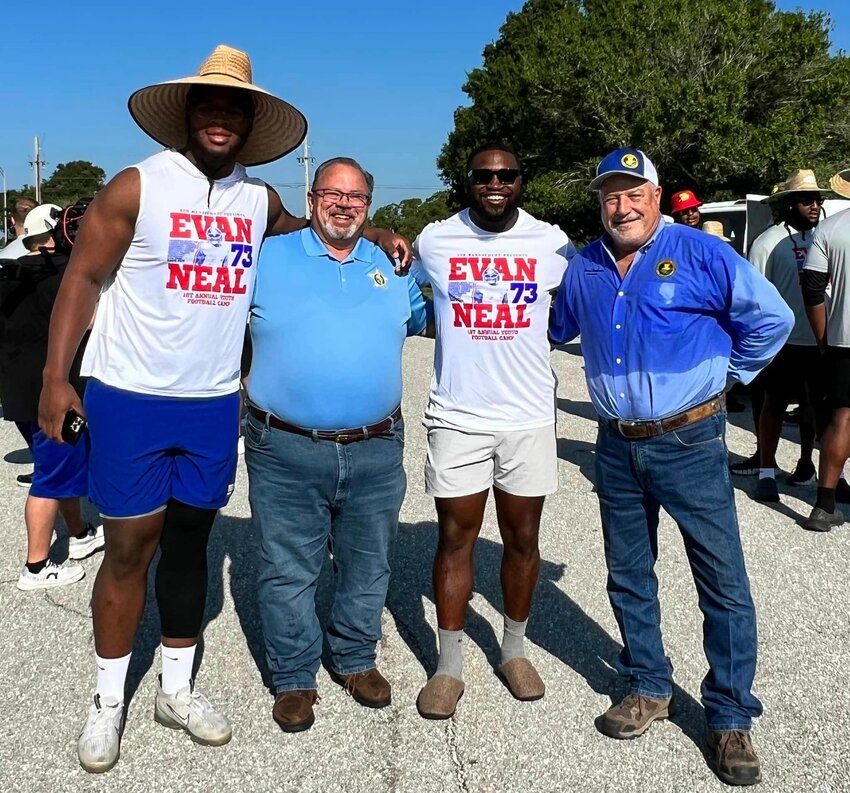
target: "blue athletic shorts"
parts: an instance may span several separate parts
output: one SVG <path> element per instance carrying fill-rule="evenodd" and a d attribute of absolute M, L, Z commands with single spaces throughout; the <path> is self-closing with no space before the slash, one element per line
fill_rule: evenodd
<path fill-rule="evenodd" d="M 180 398 L 141 394 L 111 387 L 95 379 L 89 379 L 84 401 L 91 439 L 89 467 L 89 497 L 105 517 L 124 518 L 149 514 L 163 508 L 171 498 L 199 508 L 218 509 L 227 503 L 235 480 L 239 423 L 239 392 L 224 396 L 207 398 Z"/>
<path fill-rule="evenodd" d="M 30 425 L 32 444 L 31 448 L 34 464 L 33 479 L 29 494 L 40 498 L 59 499 L 85 497 L 88 493 L 88 474 L 89 440 L 88 433 L 84 432 L 76 445 L 63 444 L 52 442 L 33 421 Z"/>

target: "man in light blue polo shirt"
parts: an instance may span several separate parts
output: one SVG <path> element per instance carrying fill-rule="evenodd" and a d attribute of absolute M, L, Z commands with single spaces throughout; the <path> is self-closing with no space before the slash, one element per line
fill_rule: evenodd
<path fill-rule="evenodd" d="M 684 225 L 665 225 L 658 205 L 661 193 L 655 168 L 641 150 L 620 148 L 602 159 L 590 188 L 598 192 L 605 234 L 572 259 L 556 299 L 550 326 L 550 339 L 559 345 L 581 334 L 587 386 L 600 423 L 596 447 L 596 481 L 608 572 L 607 591 L 624 642 L 616 668 L 629 683 L 629 694 L 595 720 L 597 729 L 610 738 L 629 739 L 642 735 L 654 721 L 669 716 L 673 669 L 663 647 L 655 563 L 658 555 L 658 523 L 662 506 L 676 522 L 683 538 L 704 619 L 704 647 L 709 667 L 701 688 L 715 773 L 729 785 L 750 785 L 761 781 L 761 764 L 750 737 L 753 718 L 761 715 L 762 705 L 752 692 L 757 652 L 756 617 L 742 550 L 726 451 L 724 390 L 734 382 L 749 383 L 781 348 L 793 326 L 794 316 L 772 284 L 721 240 Z"/>
<path fill-rule="evenodd" d="M 272 717 L 286 733 L 311 727 L 323 635 L 315 609 L 315 592 L 326 551 L 330 546 L 336 574 L 336 595 L 326 628 L 332 678 L 364 706 L 376 708 L 391 704 L 391 687 L 377 669 L 375 651 L 390 573 L 388 557 L 406 487 L 403 465 L 402 350 L 406 336 L 429 332 L 424 299 L 412 276 L 396 277 L 391 259 L 362 236 L 373 187 L 372 177 L 354 160 L 339 157 L 318 167 L 309 197 L 312 215 L 309 229 L 267 240 L 261 254 L 251 314 L 252 364 L 247 385 L 249 411 L 245 435 L 251 506 L 261 537 L 259 601 L 269 669 L 276 696 Z"/>

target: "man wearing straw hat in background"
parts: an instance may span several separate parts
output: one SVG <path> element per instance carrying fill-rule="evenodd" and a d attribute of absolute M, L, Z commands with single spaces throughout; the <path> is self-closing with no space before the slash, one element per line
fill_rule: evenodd
<path fill-rule="evenodd" d="M 824 357 L 826 405 L 833 412 L 822 437 L 818 476 L 817 500 L 811 514 L 801 525 L 807 530 L 827 532 L 844 522 L 844 515 L 835 505 L 841 498 L 843 467 L 850 453 L 850 307 L 848 303 L 848 268 L 850 264 L 850 210 L 845 210 L 822 220 L 814 232 L 802 274 L 803 299 L 816 342 Z M 850 169 L 845 169 L 831 178 L 829 187 L 840 196 L 850 199 Z M 828 306 L 825 297 L 827 284 L 832 284 Z"/>
<path fill-rule="evenodd" d="M 701 230 L 709 235 L 714 236 L 726 242 L 731 242 L 730 238 L 725 235 L 725 231 L 722 222 L 718 221 L 706 221 L 701 225 Z"/>
<path fill-rule="evenodd" d="M 91 203 L 54 308 L 39 423 L 50 438 L 59 441 L 64 417 L 70 411 L 87 416 L 91 433 L 90 496 L 102 513 L 108 545 L 93 589 L 92 606 L 97 669 L 97 690 L 78 744 L 79 763 L 90 772 L 108 771 L 118 760 L 124 708 L 124 689 L 134 638 L 145 605 L 147 570 L 158 547 L 161 552 L 155 583 L 162 633 L 162 675 L 155 702 L 155 720 L 168 727 L 186 730 L 198 744 L 221 745 L 231 740 L 231 725 L 195 687 L 192 670 L 206 602 L 208 538 L 218 509 L 227 503 L 235 476 L 238 428 L 240 358 L 259 249 L 263 237 L 300 229 L 305 221 L 289 216 L 276 193 L 261 180 L 247 177 L 245 167 L 272 162 L 296 148 L 306 135 L 307 121 L 297 109 L 253 84 L 248 54 L 219 45 L 194 76 L 144 88 L 131 95 L 128 108 L 141 129 L 169 149 L 119 173 Z M 91 379 L 84 407 L 67 381 L 69 366 L 99 297 L 99 307 L 82 368 Z M 396 237 L 371 230 L 385 248 Z"/>
<path fill-rule="evenodd" d="M 769 202 L 779 222 L 765 231 L 752 243 L 748 259 L 777 289 L 794 314 L 795 324 L 789 339 L 761 376 L 765 397 L 757 429 L 757 447 L 760 458 L 759 480 L 753 497 L 758 501 L 776 502 L 780 500 L 775 476 L 777 448 L 787 407 L 792 400 L 800 405 L 800 456 L 795 469 L 787 478 L 788 484 L 801 485 L 816 481 L 816 472 L 812 459 L 816 434 L 816 423 L 823 396 L 823 375 L 820 356 L 804 305 L 801 284 L 801 274 L 812 239 L 813 231 L 820 221 L 823 203 L 822 191 L 812 170 L 805 169 L 792 172 L 764 202 Z"/>

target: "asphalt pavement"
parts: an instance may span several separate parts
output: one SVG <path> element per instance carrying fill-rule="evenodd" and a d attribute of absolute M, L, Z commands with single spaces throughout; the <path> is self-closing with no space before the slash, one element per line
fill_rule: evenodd
<path fill-rule="evenodd" d="M 437 532 L 433 504 L 422 487 L 425 435 L 420 423 L 431 372 L 432 342 L 417 338 L 408 343 L 405 364 L 408 493 L 403 507 L 378 663 L 393 685 L 393 705 L 379 711 L 360 707 L 321 670 L 315 727 L 298 735 L 283 734 L 271 719 L 272 696 L 267 689 L 255 589 L 257 536 L 250 520 L 244 463 L 240 463 L 235 495 L 216 523 L 210 554 L 210 586 L 199 688 L 230 717 L 235 737 L 227 747 L 207 748 L 153 722 L 159 620 L 150 597 L 129 672 L 133 691 L 119 765 L 103 776 L 90 776 L 77 765 L 75 745 L 92 693 L 94 671 L 89 599 L 100 556 L 83 561 L 87 576 L 79 583 L 43 592 L 20 592 L 14 587 L 26 552 L 23 512 L 26 491 L 15 484 L 15 475 L 30 470 L 20 437 L 10 423 L 0 425 L 0 542 L 7 550 L 0 562 L 0 710 L 3 726 L 0 747 L 0 791 L 249 791 L 471 793 L 576 791 L 628 793 L 725 790 L 707 765 L 699 687 L 706 670 L 695 591 L 678 531 L 668 516 L 661 519 L 659 574 L 666 649 L 675 669 L 674 716 L 635 741 L 615 742 L 597 733 L 592 720 L 625 692 L 611 666 L 621 643 L 605 592 L 605 566 L 593 476 L 595 425 L 576 343 L 552 353 L 558 379 L 559 492 L 547 500 L 541 530 L 541 575 L 528 632 L 528 651 L 548 687 L 545 698 L 532 704 L 515 701 L 494 673 L 501 631 L 498 571 L 501 549 L 491 504 L 476 552 L 476 584 L 469 610 L 465 659 L 466 692 L 453 719 L 443 722 L 424 721 L 415 710 L 416 695 L 436 663 L 436 621 L 429 573 Z M 766 709 L 753 734 L 765 766 L 761 791 L 850 792 L 850 575 L 850 525 L 822 535 L 804 532 L 797 523 L 813 504 L 815 488 L 781 486 L 781 505 L 761 505 L 748 496 L 755 480 L 735 482 L 742 537 L 759 616 L 760 652 L 756 691 Z M 734 460 L 755 448 L 747 414 L 730 415 L 728 446 Z M 787 428 L 778 454 L 781 467 L 788 472 L 796 460 L 795 428 Z M 319 609 L 327 612 L 332 582 L 327 567 L 320 588 Z M 51 555 L 65 559 L 68 535 L 61 526 Z M 701 487 L 701 482 L 683 480 L 682 487 Z"/>

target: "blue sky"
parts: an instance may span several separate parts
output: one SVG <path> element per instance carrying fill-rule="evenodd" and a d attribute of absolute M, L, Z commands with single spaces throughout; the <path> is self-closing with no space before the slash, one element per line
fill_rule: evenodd
<path fill-rule="evenodd" d="M 153 1 L 128 4 L 96 1 L 60 3 L 41 1 L 35 18 L 25 3 L 11 3 L 4 10 L 3 62 L 6 68 L 0 103 L 0 161 L 10 188 L 32 181 L 33 137 L 40 135 L 46 175 L 59 163 L 76 159 L 89 160 L 103 167 L 109 176 L 159 149 L 136 127 L 125 108 L 128 95 L 141 86 L 192 74 L 217 43 L 226 43 L 251 53 L 255 83 L 295 104 L 309 118 L 312 153 L 318 161 L 340 155 L 354 156 L 376 176 L 375 207 L 415 195 L 425 197 L 441 187 L 434 160 L 453 125 L 453 111 L 467 99 L 461 90 L 467 72 L 481 64 L 482 47 L 495 39 L 508 12 L 522 8 L 522 0 L 449 0 L 297 3 L 290 2 L 188 3 Z M 303 211 L 303 187 L 285 187 L 303 182 L 303 170 L 293 155 L 252 171 L 278 187 L 286 205 L 298 215 Z M 840 13 L 847 0 L 779 1 L 779 8 L 828 11 L 834 18 L 833 46 L 850 51 L 850 18 Z"/>

